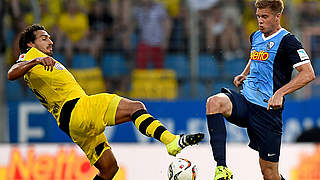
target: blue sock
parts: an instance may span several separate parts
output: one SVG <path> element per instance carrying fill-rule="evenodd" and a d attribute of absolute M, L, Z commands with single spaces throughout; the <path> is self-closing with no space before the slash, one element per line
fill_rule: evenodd
<path fill-rule="evenodd" d="M 208 129 L 210 137 L 210 143 L 215 161 L 217 162 L 217 166 L 226 166 L 226 129 L 223 116 L 220 112 L 219 114 L 211 114 L 207 115 L 207 119 Z"/>

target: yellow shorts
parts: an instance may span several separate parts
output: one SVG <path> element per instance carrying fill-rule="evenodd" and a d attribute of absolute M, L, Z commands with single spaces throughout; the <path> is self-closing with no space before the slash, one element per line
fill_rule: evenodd
<path fill-rule="evenodd" d="M 69 128 L 71 137 L 74 142 L 84 151 L 92 166 L 98 160 L 105 150 L 110 149 L 110 145 L 108 144 L 107 139 L 104 132 L 106 126 L 113 126 L 115 123 L 115 116 L 117 108 L 119 103 L 122 98 L 114 94 L 102 93 L 97 95 L 87 96 L 83 96 L 79 99 L 71 113 Z"/>

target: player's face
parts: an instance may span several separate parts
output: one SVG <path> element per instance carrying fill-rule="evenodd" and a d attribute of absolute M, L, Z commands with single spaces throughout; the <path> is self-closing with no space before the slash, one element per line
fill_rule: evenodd
<path fill-rule="evenodd" d="M 51 39 L 50 40 L 50 35 L 44 30 L 38 30 L 34 32 L 36 38 L 33 44 L 32 42 L 31 42 L 27 44 L 31 47 L 32 47 L 36 48 L 42 52 L 50 56 L 54 55 L 53 54 L 53 43 Z"/>
<path fill-rule="evenodd" d="M 265 37 L 267 37 L 279 30 L 280 26 L 280 19 L 281 15 L 280 13 L 276 14 L 273 13 L 270 8 L 265 8 L 263 9 L 257 8 L 256 14 L 258 23 L 259 29 L 263 34 L 264 32 Z"/>

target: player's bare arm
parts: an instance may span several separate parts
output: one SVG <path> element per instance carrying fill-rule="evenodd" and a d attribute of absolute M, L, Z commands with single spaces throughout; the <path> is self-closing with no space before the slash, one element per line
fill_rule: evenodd
<path fill-rule="evenodd" d="M 40 58 L 36 58 L 30 61 L 26 61 L 17 63 L 15 64 L 9 69 L 8 74 L 8 80 L 15 80 L 22 76 L 35 66 L 39 64 L 40 64 L 45 67 L 44 68 L 45 70 L 53 72 L 52 71 L 54 66 L 56 62 L 55 61 L 52 57 L 38 57 Z"/>
<path fill-rule="evenodd" d="M 250 58 L 245 68 L 241 74 L 236 76 L 237 77 L 235 77 L 233 82 L 236 87 L 240 87 L 238 86 L 242 85 L 243 81 L 245 80 L 247 75 L 248 75 L 250 71 L 250 67 L 251 61 Z"/>
<path fill-rule="evenodd" d="M 269 99 L 268 104 L 268 111 L 270 108 L 277 109 L 278 109 L 282 107 L 283 101 L 283 97 L 287 94 L 291 93 L 303 87 L 316 78 L 315 77 L 314 71 L 311 65 L 311 63 L 307 63 L 297 67 L 296 68 L 299 73 L 287 84 L 281 88 L 276 91 L 273 96 Z"/>

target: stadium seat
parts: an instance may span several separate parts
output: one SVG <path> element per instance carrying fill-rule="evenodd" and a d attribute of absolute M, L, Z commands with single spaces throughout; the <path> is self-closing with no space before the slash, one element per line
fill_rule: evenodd
<path fill-rule="evenodd" d="M 208 80 L 213 79 L 218 77 L 220 73 L 219 74 L 219 70 L 217 62 L 213 57 L 207 54 L 202 54 L 199 56 L 198 63 L 198 76 L 201 80 L 202 79 Z"/>
<path fill-rule="evenodd" d="M 244 59 L 240 58 L 237 58 L 233 59 L 229 61 L 224 61 L 223 72 L 224 75 L 228 77 L 233 77 L 241 73 L 244 69 L 247 63 L 248 62 Z"/>
<path fill-rule="evenodd" d="M 175 71 L 177 76 L 177 79 L 180 80 L 188 79 L 190 76 L 190 71 L 189 62 L 187 56 L 183 54 L 169 54 L 166 56 L 165 63 L 165 68 L 167 69 L 171 69 Z"/>
<path fill-rule="evenodd" d="M 131 39 L 131 45 L 133 50 L 136 50 L 138 43 L 138 39 L 139 39 L 137 34 L 135 31 L 133 34 L 132 32 Z"/>
<path fill-rule="evenodd" d="M 106 92 L 106 88 L 102 73 L 100 68 L 98 67 L 94 67 L 96 68 L 77 69 L 70 69 L 70 71 L 73 75 L 77 81 L 84 90 L 88 95 L 91 95 L 99 93 Z"/>
<path fill-rule="evenodd" d="M 127 75 L 129 72 L 128 64 L 127 63 L 125 58 L 123 54 L 119 53 L 115 53 L 113 54 L 105 54 L 102 59 L 102 68 L 103 74 L 105 77 L 109 77 L 111 78 L 123 76 L 123 75 Z"/>
<path fill-rule="evenodd" d="M 203 99 L 207 97 L 208 96 L 208 92 L 206 87 L 205 84 L 200 81 L 197 82 L 196 87 L 196 91 L 194 96 L 192 93 L 192 85 L 190 81 L 186 81 L 181 84 L 179 88 L 179 98 L 182 99 Z"/>
<path fill-rule="evenodd" d="M 8 28 L 6 32 L 4 38 L 5 36 L 5 43 L 7 47 L 13 46 L 12 45 L 12 44 L 14 40 L 15 36 L 15 32 L 12 28 Z"/>
<path fill-rule="evenodd" d="M 320 74 L 320 56 L 319 58 L 313 59 L 312 62 L 311 62 L 315 72 L 316 76 L 319 76 Z"/>
<path fill-rule="evenodd" d="M 310 83 L 305 87 L 304 88 L 306 92 L 310 92 L 312 94 L 309 94 L 313 97 L 311 98 L 315 98 L 319 99 L 320 97 L 320 81 L 319 81 L 320 79 L 318 78 L 315 79 L 315 80 Z M 314 64 L 313 65 L 314 67 Z"/>
<path fill-rule="evenodd" d="M 312 98 L 320 98 L 320 85 L 314 84 L 311 85 Z"/>
<path fill-rule="evenodd" d="M 75 54 L 72 60 L 72 65 L 71 65 L 73 69 L 81 69 L 92 68 L 97 67 L 97 63 L 95 58 L 91 55 L 86 53 L 77 53 L 79 54 Z"/>
<path fill-rule="evenodd" d="M 290 93 L 290 94 L 285 95 L 285 100 L 295 100 L 295 94 L 294 93 Z"/>
<path fill-rule="evenodd" d="M 54 53 L 53 58 L 60 62 L 61 64 L 66 65 L 66 60 L 64 54 L 62 53 L 56 52 L 58 53 Z"/>
<path fill-rule="evenodd" d="M 132 89 L 130 93 L 130 97 L 134 98 L 143 99 L 151 99 L 155 100 L 164 99 L 168 99 L 172 100 L 177 98 L 178 90 L 178 85 L 175 72 L 173 70 L 163 69 L 151 69 L 153 70 L 147 69 L 137 69 L 132 72 Z"/>

